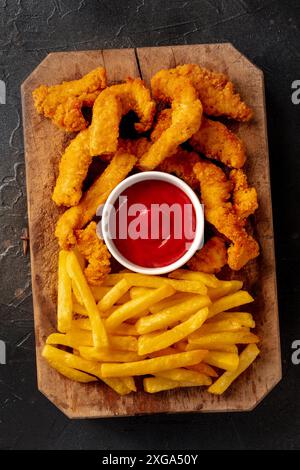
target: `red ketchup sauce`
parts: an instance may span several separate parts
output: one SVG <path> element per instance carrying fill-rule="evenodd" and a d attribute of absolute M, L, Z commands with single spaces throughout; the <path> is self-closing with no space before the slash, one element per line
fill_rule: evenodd
<path fill-rule="evenodd" d="M 154 268 L 167 266 L 181 258 L 187 251 L 195 236 L 196 224 L 196 216 L 194 207 L 191 201 L 184 191 L 169 182 L 158 180 L 146 180 L 132 185 L 121 194 L 114 205 L 116 217 L 115 225 L 116 231 L 113 241 L 120 254 L 133 263 L 142 267 Z M 133 204 L 143 204 L 142 210 L 134 210 Z M 166 205 L 160 213 L 154 205 Z M 175 202 L 177 210 L 165 210 L 166 207 L 171 209 Z"/>

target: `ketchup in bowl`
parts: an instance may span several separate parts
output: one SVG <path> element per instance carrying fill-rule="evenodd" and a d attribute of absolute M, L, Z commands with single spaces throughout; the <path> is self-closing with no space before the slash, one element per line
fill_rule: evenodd
<path fill-rule="evenodd" d="M 113 213 L 115 226 L 113 243 L 120 254 L 133 264 L 147 268 L 158 268 L 170 265 L 183 257 L 191 245 L 195 237 L 196 225 L 196 215 L 194 206 L 187 194 L 179 187 L 167 181 L 154 179 L 149 179 L 144 181 L 139 181 L 124 189 L 114 203 L 114 209 Z"/>

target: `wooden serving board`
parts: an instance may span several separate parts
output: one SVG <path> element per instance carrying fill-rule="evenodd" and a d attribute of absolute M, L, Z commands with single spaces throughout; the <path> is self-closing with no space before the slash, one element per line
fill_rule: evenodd
<path fill-rule="evenodd" d="M 26 167 L 34 308 L 38 380 L 39 389 L 70 418 L 89 418 L 143 414 L 149 413 L 241 411 L 252 410 L 281 379 L 281 364 L 272 217 L 263 73 L 230 44 L 219 44 L 131 49 L 50 53 L 22 85 L 23 118 L 26 154 Z M 261 255 L 235 276 L 241 278 L 256 300 L 251 310 L 257 323 L 257 331 L 261 339 L 261 355 L 251 368 L 239 378 L 223 396 L 214 396 L 199 388 L 184 389 L 148 395 L 141 391 L 121 398 L 113 391 L 101 384 L 78 384 L 66 379 L 48 366 L 40 355 L 47 336 L 56 330 L 56 285 L 58 245 L 54 235 L 54 229 L 60 211 L 50 199 L 57 175 L 59 159 L 71 136 L 55 127 L 52 122 L 38 115 L 33 106 L 32 91 L 41 84 L 50 85 L 78 78 L 100 65 L 105 66 L 110 84 L 130 77 L 142 76 L 148 85 L 152 75 L 160 69 L 172 67 L 185 63 L 196 63 L 216 71 L 225 72 L 236 85 L 242 96 L 254 110 L 254 120 L 248 124 L 233 124 L 233 128 L 246 143 L 248 158 L 246 168 L 250 182 L 256 186 L 259 197 L 259 207 L 253 223 L 255 234 L 261 246 Z"/>

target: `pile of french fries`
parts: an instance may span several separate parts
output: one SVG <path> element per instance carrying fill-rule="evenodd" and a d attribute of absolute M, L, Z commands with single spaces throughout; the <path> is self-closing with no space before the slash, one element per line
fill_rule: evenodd
<path fill-rule="evenodd" d="M 70 379 L 83 383 L 102 381 L 122 396 L 137 391 L 134 376 L 144 376 L 143 385 L 145 392 L 152 393 L 184 387 L 207 386 L 210 393 L 222 394 L 239 375 L 249 367 L 260 352 L 256 344 L 260 339 L 249 330 L 256 327 L 252 315 L 245 312 L 231 310 L 253 301 L 251 295 L 242 289 L 242 281 L 220 281 L 214 275 L 181 269 L 171 273 L 168 277 L 148 276 L 127 271 L 108 275 L 100 286 L 89 286 L 84 275 L 84 261 L 76 251 L 63 251 L 59 253 L 58 285 L 57 332 L 49 335 L 42 355 L 54 369 Z"/>

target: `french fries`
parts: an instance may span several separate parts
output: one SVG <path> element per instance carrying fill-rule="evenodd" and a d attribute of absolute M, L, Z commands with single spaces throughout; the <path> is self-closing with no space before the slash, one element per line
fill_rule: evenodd
<path fill-rule="evenodd" d="M 62 251 L 59 256 L 58 295 L 58 331 L 49 335 L 42 353 L 50 366 L 68 379 L 83 383 L 102 381 L 120 395 L 125 395 L 136 391 L 135 376 L 151 375 L 143 380 L 144 389 L 148 394 L 185 387 L 207 386 L 210 393 L 222 394 L 238 376 L 253 362 L 258 353 L 257 343 L 260 339 L 249 330 L 256 326 L 251 313 L 230 310 L 253 301 L 249 293 L 242 290 L 242 281 L 219 281 L 215 275 L 181 269 L 171 272 L 168 277 L 146 276 L 125 270 L 117 274 L 109 274 L 101 285 L 89 286 L 83 273 L 84 259 L 75 251 Z M 73 353 L 61 349 L 68 347 Z M 242 345 L 246 345 L 239 355 Z"/>
<path fill-rule="evenodd" d="M 138 354 L 143 355 L 165 348 L 179 341 L 188 336 L 202 325 L 206 319 L 208 315 L 208 308 L 203 308 L 189 318 L 185 321 L 169 330 L 166 331 L 160 334 L 151 335 L 143 335 L 139 337 L 138 342 Z"/>
<path fill-rule="evenodd" d="M 91 292 L 83 273 L 79 262 L 74 252 L 70 251 L 67 258 L 67 270 L 70 277 L 75 283 L 77 287 L 83 302 L 84 306 L 88 313 L 92 328 L 94 344 L 94 346 L 99 348 L 108 347 L 109 343 L 108 338 L 104 324 L 102 320 L 94 298 Z"/>
<path fill-rule="evenodd" d="M 68 274 L 67 269 L 67 264 L 68 252 L 62 249 L 59 254 L 58 269 L 58 288 L 57 311 L 57 329 L 61 332 L 65 332 L 71 327 L 73 306 L 72 297 L 72 283 L 71 279 Z"/>
<path fill-rule="evenodd" d="M 227 371 L 220 377 L 209 387 L 208 391 L 213 394 L 217 394 L 219 395 L 225 392 L 227 389 L 236 378 L 249 367 L 259 354 L 259 350 L 255 344 L 249 344 L 240 355 L 238 368 L 234 371 L 231 372 Z"/>

